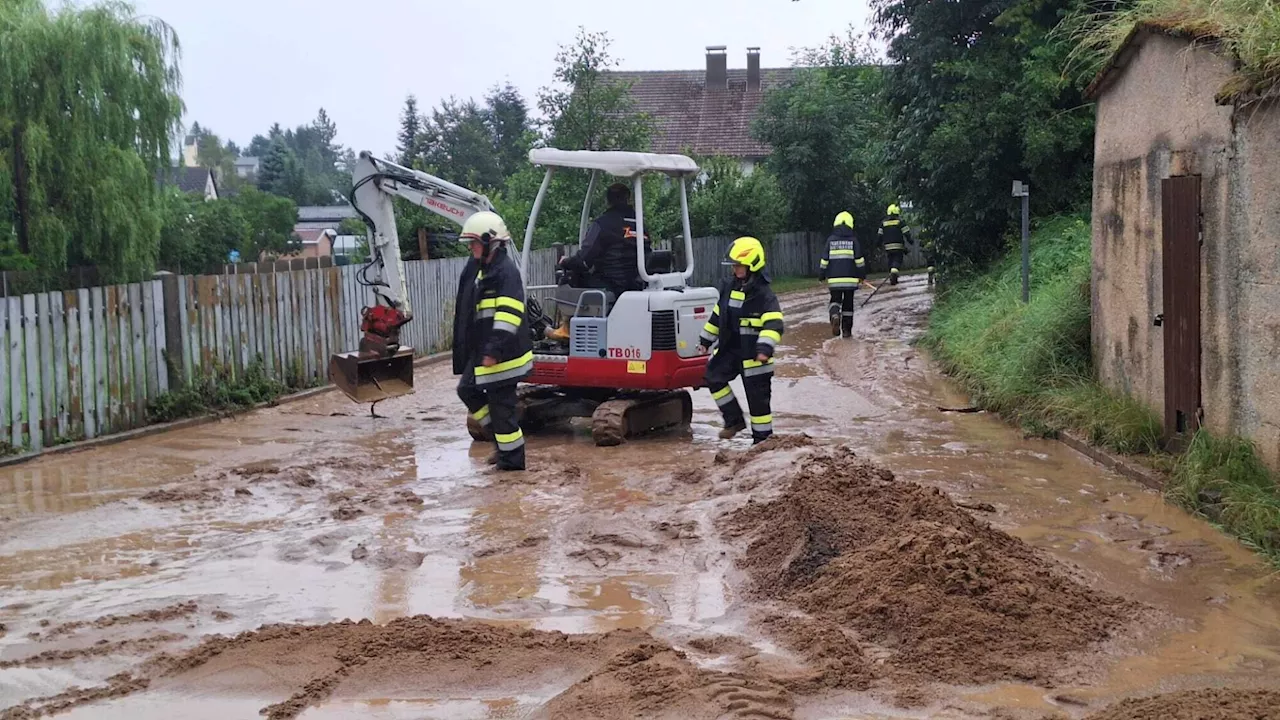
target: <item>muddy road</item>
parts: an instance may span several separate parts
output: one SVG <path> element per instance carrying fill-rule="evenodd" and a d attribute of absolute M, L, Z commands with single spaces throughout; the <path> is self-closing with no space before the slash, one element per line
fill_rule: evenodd
<path fill-rule="evenodd" d="M 931 296 L 918 276 L 880 294 L 858 314 L 853 340 L 830 339 L 823 296 L 787 296 L 788 330 L 774 387 L 776 442 L 752 451 L 747 436 L 720 442 L 718 413 L 705 391 L 697 393 L 691 430 L 597 449 L 583 428 L 530 438 L 530 472 L 494 475 L 467 436 L 447 366 L 421 368 L 416 395 L 381 404 L 378 419 L 333 393 L 196 428 L 0 469 L 0 718 L 380 718 L 998 718 L 1192 716 L 1207 707 L 1270 718 L 1280 680 L 1280 581 L 1250 553 L 1152 494 L 1055 443 L 1029 439 L 990 416 L 939 412 L 966 404 L 910 342 L 919 334 Z M 1120 700 L 1211 687 L 1236 689 L 1222 696 L 1193 693 L 1104 709 Z"/>

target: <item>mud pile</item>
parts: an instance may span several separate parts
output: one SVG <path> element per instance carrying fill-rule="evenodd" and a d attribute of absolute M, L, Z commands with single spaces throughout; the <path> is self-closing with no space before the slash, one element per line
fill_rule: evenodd
<path fill-rule="evenodd" d="M 719 673 L 698 669 L 681 653 L 664 644 L 649 642 L 627 650 L 614 657 L 599 671 L 587 677 L 544 705 L 534 717 L 552 719 L 632 720 L 637 717 L 658 720 L 729 720 L 740 718 L 788 720 L 793 717 L 794 703 L 786 689 L 773 683 L 740 675 Z"/>
<path fill-rule="evenodd" d="M 1206 689 L 1161 695 L 1149 698 L 1124 700 L 1090 716 L 1085 720 L 1148 720 L 1155 718 L 1168 720 L 1280 720 L 1280 692 L 1259 690 Z"/>
<path fill-rule="evenodd" d="M 850 449 L 814 448 L 797 460 L 782 496 L 768 503 L 750 502 L 724 520 L 726 534 L 751 538 L 740 564 L 749 574 L 759 595 L 789 602 L 810 615 L 803 620 L 774 618 L 773 628 L 818 666 L 836 672 L 836 685 L 865 686 L 869 670 L 865 653 L 871 645 L 896 673 L 928 680 L 969 683 L 1015 680 L 1049 682 L 1067 657 L 1111 636 L 1134 609 L 1128 602 L 1082 586 L 1021 541 L 976 520 L 935 489 L 895 481 L 891 472 L 856 458 Z"/>

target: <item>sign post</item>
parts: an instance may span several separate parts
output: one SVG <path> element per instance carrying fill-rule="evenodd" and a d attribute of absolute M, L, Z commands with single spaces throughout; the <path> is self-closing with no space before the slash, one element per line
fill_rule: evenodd
<path fill-rule="evenodd" d="M 1022 259 L 1022 302 L 1025 304 L 1029 303 L 1029 267 L 1030 263 L 1029 222 L 1029 185 L 1020 181 L 1013 181 L 1012 196 L 1021 198 L 1021 207 L 1022 213 L 1021 217 Z"/>

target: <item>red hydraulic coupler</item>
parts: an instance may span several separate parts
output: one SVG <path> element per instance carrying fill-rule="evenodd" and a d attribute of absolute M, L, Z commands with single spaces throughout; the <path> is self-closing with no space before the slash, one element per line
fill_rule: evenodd
<path fill-rule="evenodd" d="M 400 309 L 386 305 L 376 305 L 363 309 L 361 329 L 364 334 L 360 344 L 361 353 L 372 352 L 389 356 L 395 353 L 399 346 L 399 329 L 410 320 Z"/>

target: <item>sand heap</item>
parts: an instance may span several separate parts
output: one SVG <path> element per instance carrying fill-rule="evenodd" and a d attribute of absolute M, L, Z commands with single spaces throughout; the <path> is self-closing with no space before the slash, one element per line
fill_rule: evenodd
<path fill-rule="evenodd" d="M 1049 682 L 1068 654 L 1110 637 L 1135 608 L 1129 602 L 1085 587 L 1021 541 L 974 519 L 937 490 L 895 480 L 889 471 L 855 458 L 851 449 L 813 448 L 800 458 L 782 496 L 768 503 L 751 502 L 725 519 L 725 532 L 751 540 L 740 564 L 749 574 L 759 595 L 793 604 L 810 617 L 774 619 L 775 629 L 828 673 L 829 684 L 864 686 L 869 672 L 863 648 L 872 643 L 894 671 L 924 679 L 960 683 L 978 683 L 1002 680 Z"/>
<path fill-rule="evenodd" d="M 1162 720 L 1280 720 L 1280 692 L 1259 690 L 1206 689 L 1166 694 L 1144 699 L 1130 699 L 1119 702 L 1098 713 L 1088 716 L 1087 720 L 1148 720 L 1155 718 Z"/>

